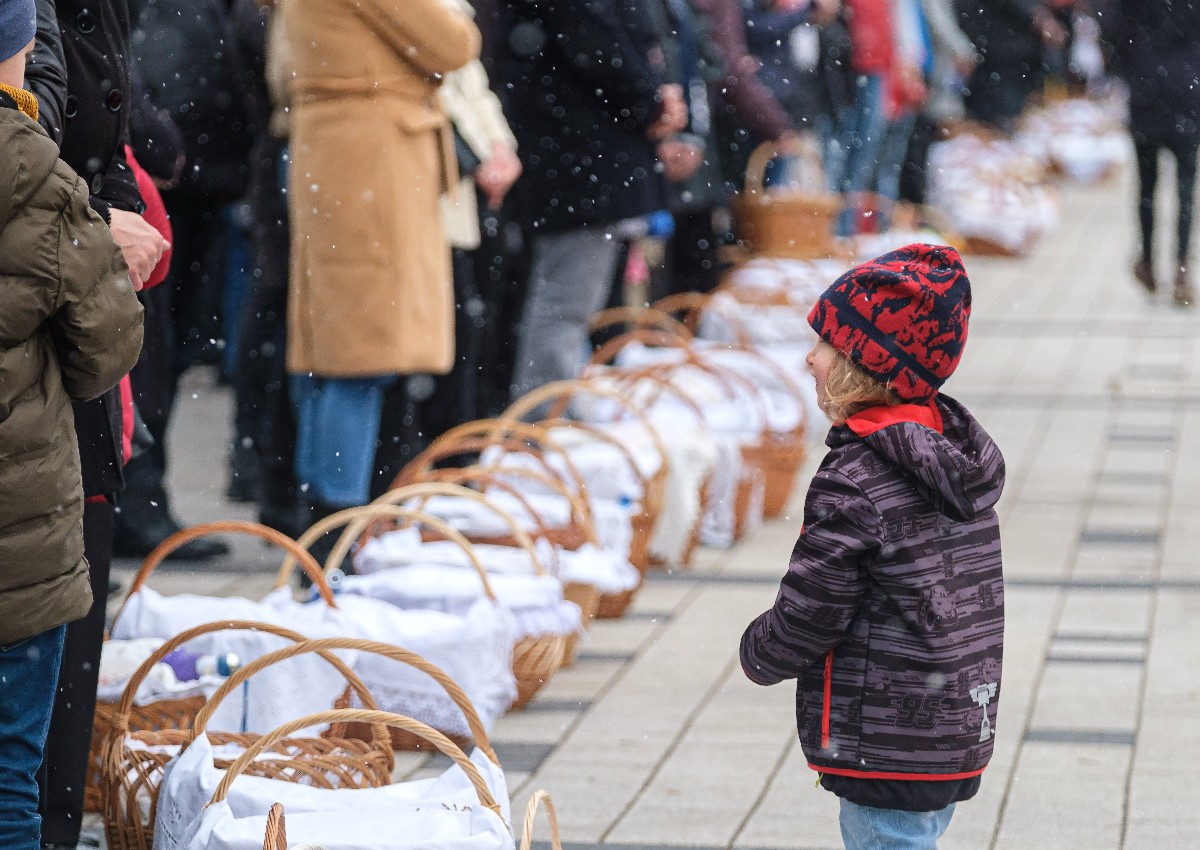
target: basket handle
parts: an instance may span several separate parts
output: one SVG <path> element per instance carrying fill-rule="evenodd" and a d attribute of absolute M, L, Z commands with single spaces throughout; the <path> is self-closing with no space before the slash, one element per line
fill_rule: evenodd
<path fill-rule="evenodd" d="M 592 353 L 589 362 L 594 365 L 604 365 L 612 363 L 620 351 L 632 342 L 639 342 L 646 345 L 680 349 L 689 353 L 691 349 L 690 341 L 650 328 L 636 328 L 607 341 Z"/>
<path fill-rule="evenodd" d="M 752 346 L 752 339 L 744 321 L 738 316 L 726 309 L 722 309 L 719 302 L 714 302 L 713 293 L 683 292 L 664 297 L 652 305 L 655 309 L 672 314 L 676 312 L 685 312 L 685 326 L 698 332 L 700 316 L 705 310 L 712 310 L 729 323 L 736 337 L 736 344 L 740 347 Z"/>
<path fill-rule="evenodd" d="M 520 850 L 530 850 L 532 844 L 534 823 L 539 804 L 544 803 L 547 819 L 550 829 L 552 850 L 562 850 L 561 838 L 555 806 L 549 794 L 544 790 L 537 790 L 531 797 L 526 808 Z"/>
<path fill-rule="evenodd" d="M 191 541 L 211 534 L 222 533 L 244 534 L 258 537 L 287 551 L 289 558 L 299 563 L 329 607 L 337 608 L 333 594 L 324 579 L 320 566 L 307 550 L 300 547 L 297 542 L 285 534 L 262 524 L 245 521 L 218 521 L 194 525 L 173 533 L 148 554 L 131 582 L 128 592 L 113 618 L 114 623 L 118 621 L 130 598 L 144 586 L 151 573 L 172 552 Z"/>
<path fill-rule="evenodd" d="M 567 399 L 577 394 L 589 394 L 612 399 L 620 403 L 622 408 L 630 412 L 645 428 L 660 455 L 664 469 L 669 462 L 666 447 L 661 434 L 644 411 L 630 400 L 627 395 L 614 388 L 606 386 L 590 379 L 585 378 L 550 382 L 530 392 L 513 402 L 501 415 L 502 419 L 518 421 L 522 416 L 546 402 L 556 399 Z"/>
<path fill-rule="evenodd" d="M 635 327 L 656 329 L 679 337 L 686 340 L 693 338 L 693 333 L 687 326 L 666 312 L 652 307 L 614 307 L 599 311 L 591 316 L 588 321 L 588 328 L 592 333 L 620 324 L 634 324 Z"/>
<path fill-rule="evenodd" d="M 250 763 L 266 749 L 295 732 L 313 725 L 340 722 L 361 722 L 399 728 L 422 737 L 455 762 L 466 774 L 477 794 L 480 804 L 502 817 L 501 811 L 478 769 L 462 751 L 444 735 L 426 724 L 400 714 L 376 710 L 342 709 L 310 714 L 288 722 L 267 733 L 251 744 L 229 767 L 215 791 L 209 805 L 224 801 L 233 780 L 244 772 Z"/>
<path fill-rule="evenodd" d="M 197 714 L 193 726 L 193 738 L 203 733 L 217 707 L 231 693 L 251 677 L 270 665 L 307 653 L 316 653 L 326 658 L 332 650 L 352 650 L 377 654 L 408 665 L 429 675 L 444 689 L 464 715 L 476 746 L 483 750 L 494 763 L 500 764 L 492 748 L 485 728 L 470 700 L 458 684 L 439 667 L 416 653 L 394 645 L 357 638 L 335 637 L 304 641 L 263 655 L 236 671 L 227 678 Z M 292 729 L 300 729 L 313 724 L 302 724 Z M 368 710 L 375 710 L 373 701 Z"/>
<path fill-rule="evenodd" d="M 586 493 L 586 482 L 567 454 L 549 435 L 544 428 L 525 422 L 503 417 L 471 421 L 452 428 L 437 438 L 423 451 L 401 469 L 392 485 L 393 489 L 413 481 L 422 472 L 443 458 L 472 451 L 480 451 L 492 445 L 500 445 L 511 451 L 522 451 L 538 459 L 547 473 L 555 477 L 559 477 L 542 456 L 548 450 L 558 453 L 571 484 L 581 497 Z M 589 524 L 595 524 L 587 500 L 582 498 L 580 503 Z"/>
<path fill-rule="evenodd" d="M 803 391 L 792 375 L 787 372 L 780 364 L 753 346 L 748 346 L 736 349 L 740 352 L 748 355 L 774 376 L 783 387 L 785 391 L 795 402 L 800 414 L 800 429 L 806 429 L 808 424 L 808 409 Z M 745 378 L 739 373 L 733 372 L 741 378 Z M 733 367 L 726 366 L 727 370 Z"/>
<path fill-rule="evenodd" d="M 820 155 L 811 144 L 772 140 L 768 140 L 758 145 L 752 152 L 747 163 L 744 178 L 744 189 L 747 193 L 760 194 L 764 191 L 765 171 L 772 159 L 781 154 L 792 155 L 799 159 L 803 159 L 815 164 L 820 165 Z"/>
<path fill-rule="evenodd" d="M 477 491 L 455 483 L 429 481 L 409 485 L 389 491 L 371 503 L 374 504 L 393 504 L 398 505 L 411 498 L 428 498 L 429 496 L 440 495 L 463 498 L 486 506 L 502 519 L 512 532 L 520 547 L 529 555 L 534 573 L 539 576 L 547 576 L 547 572 L 539 557 L 533 542 L 529 535 L 513 515 L 499 506 Z"/>
<path fill-rule="evenodd" d="M 669 364 L 659 364 L 636 369 L 625 370 L 613 368 L 603 374 L 621 382 L 631 393 L 639 381 L 647 381 L 676 398 L 686 407 L 696 420 L 697 426 L 706 436 L 712 437 L 711 430 L 698 403 L 693 398 L 663 376 L 664 371 L 669 368 Z M 657 396 L 647 402 L 653 403 Z"/>
<path fill-rule="evenodd" d="M 275 802 L 268 813 L 265 828 L 264 850 L 288 850 L 284 810 L 281 803 Z"/>
<path fill-rule="evenodd" d="M 128 720 L 132 713 L 133 705 L 138 689 L 153 667 L 173 651 L 200 636 L 219 631 L 242 630 L 264 632 L 299 643 L 306 642 L 308 638 L 297 631 L 265 622 L 238 620 L 228 620 L 202 624 L 184 631 L 164 641 L 132 674 L 115 709 L 116 715 L 112 721 L 112 728 L 123 735 L 128 730 Z M 364 701 L 370 699 L 369 693 L 357 675 L 339 657 L 322 653 L 324 657 L 346 678 Z"/>
<path fill-rule="evenodd" d="M 611 434 L 591 423 L 573 419 L 560 418 L 543 420 L 539 424 L 549 429 L 559 428 L 577 431 L 587 434 L 596 440 L 612 447 L 619 453 L 641 486 L 644 500 L 651 499 L 650 490 L 651 482 L 638 466 L 636 459 L 629 448 Z M 664 472 L 664 468 L 660 465 L 657 476 Z"/>
<path fill-rule="evenodd" d="M 495 487 L 505 492 L 520 504 L 522 508 L 535 521 L 534 535 L 549 541 L 550 537 L 547 522 L 530 501 L 527 494 L 510 482 L 499 476 L 500 467 L 474 465 L 466 467 L 451 467 L 434 469 L 422 474 L 414 483 L 438 481 L 464 485 L 471 483 L 485 487 Z M 572 503 L 573 521 L 579 527 L 584 528 L 583 517 L 575 512 L 574 495 L 570 493 L 560 479 L 553 478 L 537 470 L 513 467 L 504 471 L 539 481 Z M 585 533 L 590 536 L 593 530 L 585 528 Z M 554 553 L 557 563 L 558 553 L 555 548 Z"/>
<path fill-rule="evenodd" d="M 347 554 L 351 545 L 372 518 L 406 519 L 428 525 L 462 548 L 480 578 L 485 594 L 494 604 L 498 600 L 488 580 L 486 572 L 469 541 L 460 533 L 443 520 L 425 512 L 395 505 L 381 504 L 371 504 L 338 511 L 320 520 L 308 529 L 301 537 L 301 545 L 309 545 L 328 531 L 344 525 L 346 529 L 336 542 L 327 564 L 339 564 Z M 276 586 L 287 586 L 296 561 L 289 555 L 281 565 Z"/>

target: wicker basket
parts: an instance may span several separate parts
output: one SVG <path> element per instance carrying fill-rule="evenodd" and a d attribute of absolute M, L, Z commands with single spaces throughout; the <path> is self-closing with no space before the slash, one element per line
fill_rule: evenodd
<path fill-rule="evenodd" d="M 328 565 L 340 564 L 353 544 L 365 533 L 373 533 L 380 529 L 379 520 L 390 518 L 418 522 L 435 530 L 462 548 L 480 578 L 484 593 L 493 604 L 499 604 L 484 567 L 467 539 L 439 518 L 426 513 L 382 502 L 341 511 L 320 521 L 302 535 L 298 543 L 303 546 L 332 529 L 345 525 L 345 530 L 332 549 Z M 514 648 L 512 667 L 519 695 L 511 708 L 521 709 L 561 666 L 566 643 L 566 635 L 544 635 L 519 640 Z M 404 499 L 422 492 L 429 494 L 442 487 L 441 492 L 468 493 L 483 500 L 479 493 L 457 485 L 429 483 L 411 485 L 391 491 L 383 499 Z M 524 540 L 536 570 L 545 571 L 527 534 L 512 520 L 515 535 Z M 281 573 L 290 573 L 294 561 L 290 556 L 281 567 Z M 397 749 L 410 748 L 411 741 L 394 740 Z M 511 516 L 491 506 L 511 521 Z"/>
<path fill-rule="evenodd" d="M 757 410 L 760 422 L 766 423 L 766 410 L 754 387 L 744 378 L 731 370 L 701 358 L 687 342 L 667 337 L 656 331 L 636 330 L 612 340 L 596 352 L 594 358 L 598 363 L 614 358 L 621 348 L 633 342 L 668 345 L 683 350 L 684 359 L 677 363 L 668 363 L 631 373 L 639 377 L 649 377 L 668 387 L 688 406 L 700 427 L 708 429 L 703 412 L 695 401 L 674 378 L 675 369 L 682 366 L 690 366 L 710 374 L 725 391 L 732 402 L 739 398 L 735 384 L 742 385 Z M 752 502 L 750 495 L 755 486 L 754 476 L 741 476 L 737 483 L 734 507 L 735 540 L 740 538 L 737 531 L 749 528 L 746 512 Z M 745 449 L 758 444 L 748 444 L 741 449 L 743 464 L 747 466 L 759 466 L 760 458 Z M 698 543 L 699 527 L 697 526 L 683 563 L 690 563 L 695 547 Z"/>
<path fill-rule="evenodd" d="M 296 732 L 317 725 L 330 724 L 331 728 L 353 724 L 400 730 L 420 738 L 449 758 L 464 771 L 475 790 L 481 805 L 502 817 L 501 808 L 492 794 L 479 770 L 459 746 L 441 733 L 425 724 L 403 715 L 383 711 L 364 709 L 340 709 L 306 715 L 282 725 L 258 738 L 235 760 L 230 764 L 210 800 L 209 806 L 225 801 L 233 782 L 241 775 L 250 773 L 262 762 L 255 759 L 263 753 L 271 751 L 277 744 Z M 264 850 L 286 849 L 288 845 L 283 807 L 275 803 L 268 816 L 264 840 Z M 346 816 L 347 812 L 330 812 L 331 816 Z M 303 768 L 303 762 L 296 762 L 291 768 Z"/>
<path fill-rule="evenodd" d="M 753 151 L 747 165 L 744 190 L 732 198 L 731 204 L 739 240 L 752 255 L 810 259 L 826 258 L 838 253 L 834 238 L 836 217 L 842 208 L 841 200 L 833 194 L 818 194 L 787 188 L 765 189 L 763 183 L 766 166 L 782 149 L 775 142 L 766 142 Z M 820 156 L 806 146 L 803 157 Z"/>
<path fill-rule="evenodd" d="M 89 765 L 84 792 L 84 812 L 101 812 L 105 808 L 101 791 L 101 766 L 104 740 L 118 723 L 129 730 L 150 732 L 173 729 L 186 729 L 204 701 L 201 696 L 164 700 L 144 706 L 136 706 L 130 701 L 126 709 L 119 709 L 119 703 L 96 702 L 89 756 Z M 210 523 L 181 530 L 163 542 L 144 560 L 114 618 L 115 622 L 130 597 L 144 586 L 150 575 L 171 551 L 194 539 L 211 534 L 226 532 L 249 534 L 286 549 L 295 545 L 291 538 L 273 529 L 255 523 L 233 521 L 224 523 Z M 310 558 L 301 561 L 326 603 L 333 605 L 332 593 L 321 578 L 318 566 Z"/>
<path fill-rule="evenodd" d="M 567 421 L 562 419 L 572 398 L 578 395 L 593 395 L 608 398 L 618 402 L 644 427 L 660 456 L 659 468 L 648 481 L 641 472 L 634 458 L 620 443 L 600 429 L 586 423 L 571 421 L 568 426 L 587 431 L 595 437 L 616 446 L 624 455 L 627 463 L 643 484 L 643 497 L 639 512 L 633 516 L 633 535 L 628 559 L 643 575 L 650 565 L 648 545 L 654 531 L 665 490 L 669 466 L 669 458 L 661 434 L 643 411 L 619 390 L 584 379 L 550 382 L 517 400 L 500 415 L 506 419 L 517 419 L 542 406 L 550 405 L 550 418 L 539 423 L 545 427 L 556 427 Z"/>
<path fill-rule="evenodd" d="M 586 483 L 567 454 L 541 426 L 508 418 L 498 418 L 472 421 L 452 428 L 433 441 L 428 447 L 402 468 L 391 485 L 392 489 L 421 480 L 440 462 L 456 457 L 476 455 L 493 446 L 525 455 L 533 459 L 550 479 L 560 479 L 568 491 L 579 494 L 578 504 L 586 515 L 584 526 L 595 526 L 586 495 Z M 561 460 L 561 473 L 549 463 L 549 455 Z M 511 470 L 504 469 L 504 475 Z"/>
<path fill-rule="evenodd" d="M 586 433 L 596 440 L 611 446 L 623 457 L 627 466 L 638 481 L 643 494 L 636 513 L 631 516 L 631 529 L 632 533 L 628 561 L 643 574 L 648 568 L 648 546 L 662 502 L 665 491 L 668 466 L 661 461 L 654 474 L 648 477 L 641 470 L 636 459 L 627 447 L 610 433 L 590 423 L 566 419 L 548 419 L 538 423 L 547 429 L 568 428 Z M 649 428 L 649 419 L 642 423 Z"/>
<path fill-rule="evenodd" d="M 192 728 L 206 705 L 201 698 L 193 713 L 160 716 L 165 725 L 158 729 L 131 729 L 133 701 L 138 688 L 153 666 L 173 650 L 204 634 L 228 629 L 245 629 L 271 633 L 301 644 L 306 640 L 302 634 L 270 624 L 246 621 L 222 621 L 192 628 L 168 640 L 135 671 L 122 698 L 110 714 L 107 727 L 93 735 L 100 753 L 98 784 L 108 845 L 113 850 L 149 850 L 152 844 L 158 792 L 164 769 L 173 754 L 147 747 L 184 747 L 193 737 Z M 281 754 L 303 753 L 311 761 L 309 771 L 315 784 L 362 787 L 386 784 L 393 768 L 392 752 L 385 739 L 364 741 L 296 739 L 281 743 Z M 350 690 L 366 704 L 374 705 L 362 681 L 336 656 L 323 656 L 348 680 Z M 256 739 L 257 735 L 217 732 L 210 735 L 215 743 L 247 745 Z M 271 764 L 256 769 L 256 775 L 270 775 Z"/>
<path fill-rule="evenodd" d="M 485 728 L 470 700 L 454 680 L 441 669 L 418 654 L 390 644 L 355 638 L 324 638 L 304 641 L 262 656 L 236 673 L 218 690 L 196 719 L 194 735 L 204 730 L 212 713 L 222 700 L 253 675 L 269 666 L 305 653 L 314 653 L 326 657 L 335 650 L 351 650 L 379 655 L 410 666 L 425 673 L 438 682 L 465 717 L 470 736 L 446 735 L 463 747 L 473 744 L 498 765 L 499 761 L 491 745 Z M 367 724 L 332 724 L 322 736 L 324 740 L 370 742 L 381 738 L 397 749 L 414 750 L 428 748 L 427 741 L 395 727 L 386 730 Z M 369 695 L 362 700 L 365 708 L 374 710 L 377 706 Z"/>

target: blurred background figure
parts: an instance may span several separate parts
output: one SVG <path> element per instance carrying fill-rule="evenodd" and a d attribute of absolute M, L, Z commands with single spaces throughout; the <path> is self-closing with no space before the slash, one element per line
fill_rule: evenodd
<path fill-rule="evenodd" d="M 166 282 L 143 298 L 147 311 L 147 344 L 133 376 L 134 397 L 153 442 L 148 450 L 132 458 L 126 470 L 127 485 L 119 503 L 114 551 L 127 557 L 142 557 L 183 525 L 174 513 L 165 481 L 169 457 L 169 431 L 180 375 L 195 363 L 216 363 L 225 340 L 221 305 L 225 282 L 227 207 L 245 191 L 251 131 L 244 108 L 246 77 L 236 52 L 228 10 L 223 0 L 209 0 L 196 4 L 173 0 L 146 0 L 140 7 L 132 38 L 132 50 L 151 110 L 158 108 L 182 133 L 185 165 L 176 179 L 163 181 L 163 198 L 174 233 L 174 258 Z M 218 538 L 204 538 L 182 546 L 170 556 L 178 560 L 203 560 L 227 553 L 229 546 Z"/>
<path fill-rule="evenodd" d="M 1113 0 L 1104 5 L 1105 37 L 1111 48 L 1115 73 L 1125 81 L 1129 90 L 1130 129 L 1136 152 L 1139 182 L 1138 215 L 1141 241 L 1139 254 L 1133 268 L 1134 278 L 1152 295 L 1158 287 L 1154 258 L 1155 224 L 1154 203 L 1161 151 L 1169 152 L 1175 163 L 1177 213 L 1173 262 L 1170 273 L 1173 301 L 1177 306 L 1191 307 L 1197 298 L 1189 266 L 1197 156 L 1200 134 L 1200 3 L 1165 0 Z"/>
<path fill-rule="evenodd" d="M 668 84 L 650 60 L 654 37 L 640 11 L 624 0 L 545 0 L 518 0 L 507 7 L 507 54 L 499 65 L 503 81 L 526 95 L 511 102 L 510 122 L 518 141 L 525 174 L 520 182 L 522 216 L 530 237 L 530 272 L 514 369 L 513 392 L 517 396 L 550 381 L 574 377 L 584 363 L 588 318 L 606 304 L 621 258 L 622 229 L 666 205 L 662 178 L 655 164 L 655 144 L 684 129 L 688 112 L 680 85 Z"/>
<path fill-rule="evenodd" d="M 1056 14 L 1052 4 L 1035 0 L 956 0 L 961 29 L 972 41 L 979 55 L 979 61 L 968 79 L 965 100 L 967 116 L 1005 132 L 1013 131 L 1017 119 L 1032 96 L 1042 91 L 1046 77 L 1045 51 L 1061 51 L 1067 43 L 1069 32 Z"/>

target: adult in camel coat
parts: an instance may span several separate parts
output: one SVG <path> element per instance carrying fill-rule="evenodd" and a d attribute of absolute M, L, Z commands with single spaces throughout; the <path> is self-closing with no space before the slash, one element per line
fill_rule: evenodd
<path fill-rule="evenodd" d="M 436 93 L 440 77 L 477 57 L 481 36 L 471 18 L 444 0 L 289 0 L 282 4 L 293 65 L 289 205 L 293 230 L 288 315 L 288 365 L 297 412 L 297 475 L 318 512 L 365 502 L 367 497 L 383 389 L 397 374 L 449 371 L 454 353 L 450 254 L 440 219 L 439 196 L 457 182 L 452 135 Z"/>

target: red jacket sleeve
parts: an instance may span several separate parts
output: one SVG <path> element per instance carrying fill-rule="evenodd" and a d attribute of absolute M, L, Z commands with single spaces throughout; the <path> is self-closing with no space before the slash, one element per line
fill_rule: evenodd
<path fill-rule="evenodd" d="M 152 179 L 136 160 L 131 149 L 127 145 L 125 152 L 128 165 L 133 170 L 145 207 L 143 214 L 144 219 L 159 232 L 168 243 L 173 242 L 173 234 L 168 215 L 160 194 Z M 168 273 L 172 251 L 169 246 L 149 277 L 144 283 L 143 291 L 158 285 L 164 280 Z"/>

